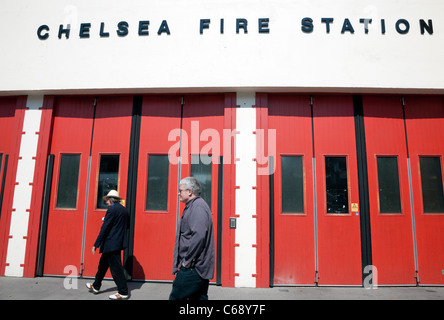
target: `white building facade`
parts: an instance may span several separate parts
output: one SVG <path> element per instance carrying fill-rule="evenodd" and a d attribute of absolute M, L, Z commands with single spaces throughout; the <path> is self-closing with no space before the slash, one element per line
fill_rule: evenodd
<path fill-rule="evenodd" d="M 444 4 L 436 0 L 380 1 L 219 1 L 133 1 L 129 4 L 116 1 L 38 2 L 25 0 L 4 5 L 1 12 L 0 93 L 0 180 L 1 186 L 0 247 L 0 276 L 29 277 L 66 274 L 65 268 L 72 265 L 81 277 L 94 276 L 98 258 L 89 254 L 105 211 L 99 199 L 111 188 L 118 188 L 130 212 L 129 247 L 122 256 L 129 278 L 150 281 L 171 281 L 172 253 L 176 224 L 183 208 L 177 198 L 177 181 L 191 174 L 203 181 L 205 199 L 211 206 L 216 235 L 216 273 L 212 282 L 222 286 L 263 287 L 278 285 L 362 285 L 370 270 L 377 270 L 380 285 L 444 285 L 444 242 L 440 231 L 444 224 L 443 166 L 444 144 L 444 66 L 443 62 Z"/>

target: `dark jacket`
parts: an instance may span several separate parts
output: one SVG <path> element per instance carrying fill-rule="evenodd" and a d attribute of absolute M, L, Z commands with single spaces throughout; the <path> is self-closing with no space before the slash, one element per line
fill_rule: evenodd
<path fill-rule="evenodd" d="M 215 251 L 214 240 L 213 223 L 210 209 L 204 200 L 200 196 L 188 201 L 182 214 L 176 235 L 173 262 L 173 275 L 182 267 L 182 263 L 186 266 L 190 266 L 196 269 L 197 273 L 204 279 L 212 279 L 214 275 Z"/>
<path fill-rule="evenodd" d="M 100 247 L 100 253 L 104 253 L 122 250 L 127 248 L 127 229 L 129 217 L 128 211 L 125 207 L 118 203 L 114 203 L 113 206 L 109 207 L 107 211 L 100 231 L 96 241 L 93 246 L 97 248 Z"/>

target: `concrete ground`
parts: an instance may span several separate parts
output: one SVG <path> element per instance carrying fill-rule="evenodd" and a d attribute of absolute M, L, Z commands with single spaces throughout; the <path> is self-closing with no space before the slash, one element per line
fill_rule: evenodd
<path fill-rule="evenodd" d="M 440 300 L 444 300 L 444 287 L 379 287 L 375 289 L 367 289 L 360 287 L 285 287 L 263 288 L 228 288 L 211 285 L 209 289 L 209 301 L 200 302 L 180 301 L 167 301 L 171 290 L 172 283 L 129 282 L 130 300 L 122 303 L 109 300 L 108 296 L 116 292 L 116 286 L 112 280 L 104 281 L 99 294 L 89 293 L 85 285 L 90 279 L 45 277 L 41 278 L 22 278 L 0 277 L 0 304 L 4 306 L 3 310 L 13 310 L 21 314 L 37 314 L 42 316 L 80 318 L 96 317 L 113 319 L 138 318 L 142 317 L 150 319 L 270 319 L 277 320 L 312 315 L 318 317 L 338 317 L 342 319 L 373 316 L 382 316 L 386 318 L 410 318 L 417 314 L 418 307 L 412 304 L 427 300 L 434 300 L 438 303 L 428 302 L 426 307 L 421 308 L 425 316 L 435 316 L 442 313 Z"/>
<path fill-rule="evenodd" d="M 285 287 L 263 288 L 229 288 L 210 285 L 209 294 L 209 300 L 253 300 L 257 301 L 264 300 L 444 300 L 444 287 L 379 287 L 375 289 L 367 289 L 360 287 Z M 0 277 L 0 300 L 108 300 L 108 296 L 116 292 L 116 286 L 112 280 L 105 280 L 99 294 L 90 294 L 84 285 L 88 282 L 92 282 L 92 279 L 52 277 L 28 278 Z M 129 282 L 130 300 L 168 300 L 171 289 L 171 283 Z"/>

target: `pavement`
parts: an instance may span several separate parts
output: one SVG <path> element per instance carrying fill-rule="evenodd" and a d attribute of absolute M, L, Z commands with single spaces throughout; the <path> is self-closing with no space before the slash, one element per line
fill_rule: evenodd
<path fill-rule="evenodd" d="M 210 300 L 234 301 L 238 300 L 247 301 L 293 300 L 444 300 L 444 287 L 380 287 L 369 289 L 361 287 L 284 287 L 262 288 L 232 288 L 210 285 L 208 295 Z M 93 280 L 82 278 L 44 277 L 30 278 L 0 277 L 0 300 L 108 300 L 108 296 L 116 292 L 116 284 L 111 280 L 104 280 L 99 294 L 91 294 L 84 284 Z M 128 285 L 130 293 L 130 300 L 168 300 L 171 289 L 171 283 L 142 282 L 130 281 Z"/>
<path fill-rule="evenodd" d="M 293 317 L 311 315 L 319 317 L 339 316 L 343 319 L 354 319 L 363 315 L 382 315 L 388 318 L 410 318 L 415 310 L 420 310 L 412 303 L 428 303 L 427 307 L 421 308 L 427 316 L 434 317 L 441 312 L 442 300 L 444 300 L 444 287 L 378 287 L 374 289 L 368 289 L 361 287 L 284 287 L 262 288 L 231 288 L 209 285 L 209 301 L 198 302 L 188 301 L 167 301 L 171 290 L 171 283 L 140 282 L 132 281 L 128 282 L 130 297 L 128 302 L 109 301 L 108 296 L 116 292 L 116 286 L 112 280 L 103 280 L 101 291 L 97 294 L 90 293 L 84 285 L 92 279 L 52 277 L 26 278 L 0 277 L 0 305 L 5 310 L 13 310 L 24 315 L 33 313 L 39 316 L 53 316 L 59 318 L 75 318 L 96 317 L 113 319 L 120 318 L 143 317 L 172 320 L 177 319 L 287 319 L 290 315 Z M 418 301 L 434 300 L 438 303 Z M 401 307 L 399 303 L 409 304 Z M 397 302 L 391 300 L 404 301 Z M 31 305 L 41 305 L 36 307 Z"/>

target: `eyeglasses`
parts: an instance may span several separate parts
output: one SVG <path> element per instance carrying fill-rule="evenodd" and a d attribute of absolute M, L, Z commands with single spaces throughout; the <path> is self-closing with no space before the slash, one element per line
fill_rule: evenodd
<path fill-rule="evenodd" d="M 179 189 L 179 194 L 183 191 L 190 190 L 188 189 Z"/>

